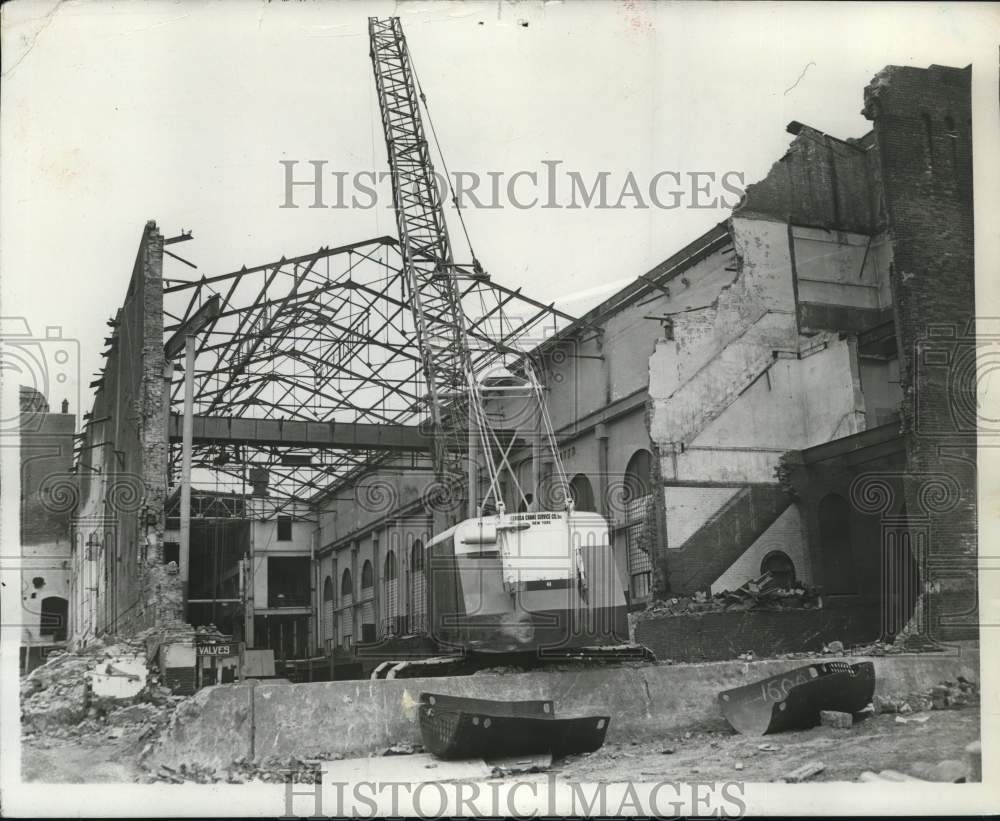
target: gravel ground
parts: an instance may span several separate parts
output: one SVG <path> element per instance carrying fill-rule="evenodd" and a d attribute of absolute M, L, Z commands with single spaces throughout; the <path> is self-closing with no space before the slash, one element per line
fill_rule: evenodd
<path fill-rule="evenodd" d="M 552 770 L 560 779 L 573 782 L 691 780 L 774 782 L 810 759 L 822 762 L 826 767 L 810 781 L 857 781 L 862 772 L 890 769 L 919 776 L 921 767 L 928 767 L 948 758 L 964 762 L 964 746 L 980 737 L 980 709 L 973 707 L 916 714 L 927 721 L 915 721 L 911 715 L 901 724 L 894 715 L 873 716 L 844 731 L 825 727 L 755 738 L 719 733 L 696 733 L 689 737 L 667 738 L 658 743 L 608 744 L 591 754 L 554 761 Z M 127 733 L 122 737 L 55 740 L 29 738 L 22 744 L 22 772 L 24 780 L 51 783 L 84 783 L 135 782 L 147 780 L 135 761 L 143 743 Z"/>
<path fill-rule="evenodd" d="M 642 780 L 740 780 L 750 782 L 775 782 L 810 759 L 822 762 L 826 768 L 809 781 L 857 781 L 863 771 L 895 770 L 916 776 L 923 766 L 934 765 L 945 759 L 965 760 L 964 746 L 980 738 L 980 709 L 970 708 L 915 713 L 919 721 L 908 715 L 906 723 L 898 723 L 896 715 L 879 715 L 868 718 L 845 730 L 823 727 L 752 738 L 732 733 L 695 734 L 688 738 L 669 738 L 657 743 L 607 744 L 593 754 L 572 757 L 556 762 L 553 769 L 562 777 L 572 782 Z M 762 751 L 761 745 L 775 748 Z"/>

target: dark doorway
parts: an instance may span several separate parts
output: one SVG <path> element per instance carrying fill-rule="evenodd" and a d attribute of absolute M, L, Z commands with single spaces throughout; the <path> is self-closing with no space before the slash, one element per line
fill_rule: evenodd
<path fill-rule="evenodd" d="M 578 474 L 572 478 L 570 485 L 570 492 L 574 502 L 574 509 L 580 511 L 588 511 L 592 512 L 596 511 L 593 489 L 590 480 L 583 474 Z"/>
<path fill-rule="evenodd" d="M 830 493 L 821 500 L 818 507 L 818 518 L 823 560 L 824 576 L 820 584 L 825 592 L 832 595 L 841 594 L 853 594 L 857 592 L 857 582 L 851 536 L 851 507 L 840 494 Z"/>
<path fill-rule="evenodd" d="M 761 574 L 769 573 L 781 589 L 791 589 L 795 583 L 795 571 L 794 564 L 788 555 L 782 551 L 773 551 L 766 555 L 761 564 Z"/>
<path fill-rule="evenodd" d="M 310 593 L 310 575 L 311 561 L 309 556 L 299 556 L 287 557 L 269 556 L 268 561 L 268 607 L 309 607 Z"/>
<path fill-rule="evenodd" d="M 64 598 L 57 596 L 50 596 L 41 601 L 41 613 L 40 632 L 44 635 L 51 635 L 53 641 L 61 642 L 67 640 L 68 620 L 68 601 Z"/>

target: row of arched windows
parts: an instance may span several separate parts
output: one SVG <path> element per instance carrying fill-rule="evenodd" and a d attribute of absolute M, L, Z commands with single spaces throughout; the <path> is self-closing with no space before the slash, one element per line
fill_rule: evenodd
<path fill-rule="evenodd" d="M 652 455 L 648 450 L 640 449 L 634 453 L 617 487 L 609 487 L 610 518 L 627 524 L 625 547 L 634 596 L 648 595 L 650 564 L 648 548 L 641 536 L 651 492 Z M 424 572 L 425 561 L 423 541 L 416 539 L 409 549 L 409 568 L 404 589 L 400 589 L 399 557 L 393 549 L 386 553 L 382 567 L 378 613 L 381 635 L 396 633 L 403 629 L 416 632 L 426 629 L 427 605 L 427 584 Z M 327 575 L 323 587 L 323 635 L 326 640 L 348 647 L 355 639 L 355 587 L 351 569 L 344 569 L 340 576 L 340 594 L 335 596 L 335 580 Z M 362 564 L 358 602 L 360 606 L 360 631 L 362 640 L 374 640 L 376 631 L 375 583 L 374 566 L 369 559 Z M 584 473 L 578 473 L 571 479 L 570 488 L 576 510 L 596 512 L 598 508 L 592 482 Z"/>
<path fill-rule="evenodd" d="M 348 646 L 354 641 L 354 582 L 350 568 L 341 573 L 339 603 L 334 594 L 334 582 L 331 576 L 326 577 L 323 588 L 323 635 L 326 640 L 336 639 L 335 643 Z M 379 601 L 383 635 L 399 632 L 398 618 L 402 615 L 399 591 L 399 570 L 396 552 L 390 549 L 385 557 L 381 579 L 382 595 Z M 407 601 L 411 629 L 420 629 L 426 614 L 426 581 L 424 577 L 424 549 L 422 540 L 415 540 L 410 549 L 409 595 Z M 374 566 L 369 559 L 362 564 L 360 597 L 361 609 L 361 638 L 366 641 L 375 640 Z M 338 621 L 339 629 L 334 633 Z M 337 610 L 341 611 L 338 619 Z"/>

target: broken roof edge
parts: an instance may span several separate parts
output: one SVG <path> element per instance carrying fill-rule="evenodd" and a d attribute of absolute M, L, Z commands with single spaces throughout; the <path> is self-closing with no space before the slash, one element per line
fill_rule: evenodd
<path fill-rule="evenodd" d="M 531 354 L 541 354 L 547 349 L 587 328 L 601 330 L 598 323 L 608 316 L 626 307 L 656 287 L 652 282 L 659 284 L 681 273 L 730 240 L 729 224 L 732 213 L 723 220 L 701 234 L 669 257 L 633 279 L 626 285 L 573 322 L 556 332 L 530 351 Z"/>

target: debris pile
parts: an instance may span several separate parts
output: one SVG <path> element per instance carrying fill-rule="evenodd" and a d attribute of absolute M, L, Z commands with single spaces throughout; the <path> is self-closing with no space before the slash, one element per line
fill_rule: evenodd
<path fill-rule="evenodd" d="M 338 752 L 307 758 L 296 756 L 271 756 L 252 758 L 244 756 L 236 759 L 227 767 L 220 770 L 206 765 L 181 763 L 176 768 L 162 764 L 150 769 L 145 779 L 145 783 L 191 783 L 208 784 L 219 783 L 242 784 L 254 781 L 266 783 L 283 783 L 287 782 L 313 784 L 321 783 L 323 761 L 341 760 L 342 756 Z"/>
<path fill-rule="evenodd" d="M 22 732 L 25 737 L 65 738 L 95 735 L 114 738 L 135 734 L 143 739 L 164 725 L 175 706 L 184 699 L 158 684 L 155 676 L 146 676 L 146 637 L 141 634 L 128 640 L 111 643 L 99 640 L 76 652 L 63 651 L 50 654 L 46 663 L 36 668 L 21 680 L 21 706 Z"/>
<path fill-rule="evenodd" d="M 912 774 L 889 769 L 877 773 L 865 770 L 858 779 L 863 782 L 931 782 L 956 783 L 977 782 L 981 781 L 981 763 L 977 757 L 979 752 L 979 742 L 973 742 L 966 747 L 966 760 L 945 759 L 936 763 L 918 762 L 911 766 Z"/>
<path fill-rule="evenodd" d="M 960 675 L 954 680 L 945 680 L 923 691 L 894 695 L 876 695 L 873 700 L 874 711 L 879 714 L 898 714 L 902 715 L 930 710 L 951 709 L 979 705 L 979 689 L 977 684 Z"/>
<path fill-rule="evenodd" d="M 637 615 L 638 619 L 667 615 L 682 615 L 694 613 L 755 610 L 815 609 L 821 606 L 821 600 L 815 588 L 802 586 L 783 588 L 769 572 L 759 578 L 749 581 L 736 590 L 727 590 L 710 596 L 701 591 L 687 597 L 677 597 L 654 603 L 643 612 Z"/>
<path fill-rule="evenodd" d="M 88 675 L 95 663 L 95 657 L 88 655 L 77 655 L 66 652 L 51 653 L 46 663 L 36 668 L 21 681 L 21 696 L 22 726 L 25 731 L 39 732 L 76 724 L 86 717 L 90 706 Z"/>

